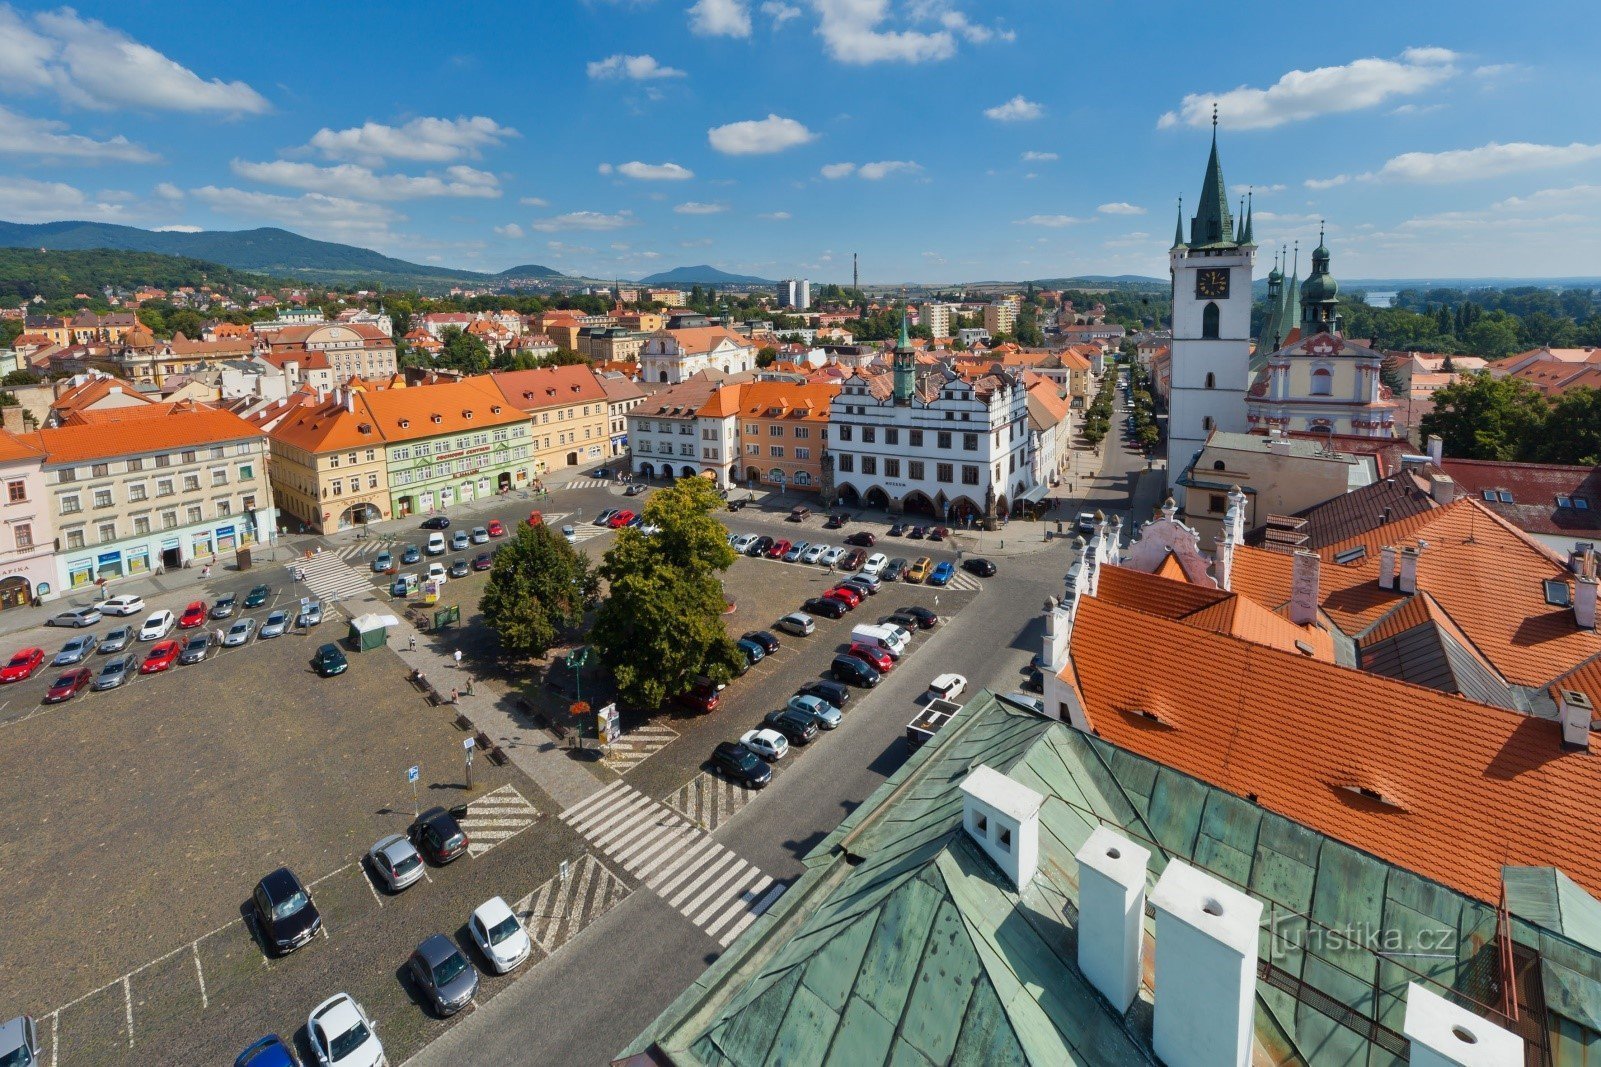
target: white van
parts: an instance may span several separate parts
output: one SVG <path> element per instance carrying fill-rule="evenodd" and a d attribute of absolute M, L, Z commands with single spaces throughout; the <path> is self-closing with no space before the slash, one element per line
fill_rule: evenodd
<path fill-rule="evenodd" d="M 890 627 L 864 624 L 852 629 L 851 642 L 885 650 L 894 659 L 900 659 L 908 645 Z"/>
<path fill-rule="evenodd" d="M 437 531 L 430 534 L 426 546 L 426 552 L 430 555 L 436 555 L 443 554 L 446 550 L 446 542 L 443 534 Z"/>

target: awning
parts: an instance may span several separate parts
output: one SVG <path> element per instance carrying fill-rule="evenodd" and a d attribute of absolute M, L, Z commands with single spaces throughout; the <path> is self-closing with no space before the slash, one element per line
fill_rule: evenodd
<path fill-rule="evenodd" d="M 1048 486 L 1041 484 L 1036 484 L 1015 498 L 1018 501 L 1031 502 L 1039 500 L 1044 498 L 1049 490 Z"/>

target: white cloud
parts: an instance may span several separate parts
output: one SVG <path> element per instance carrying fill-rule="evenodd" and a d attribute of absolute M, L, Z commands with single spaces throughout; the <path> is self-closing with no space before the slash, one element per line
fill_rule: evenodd
<path fill-rule="evenodd" d="M 764 119 L 740 121 L 708 129 L 708 141 L 715 150 L 732 155 L 765 154 L 777 152 L 815 140 L 816 135 L 800 122 L 773 114 Z"/>
<path fill-rule="evenodd" d="M 692 179 L 694 175 L 692 171 L 676 163 L 649 164 L 637 161 L 631 161 L 614 167 L 610 164 L 601 164 L 599 169 L 601 174 L 609 174 L 615 172 L 632 179 L 646 181 L 671 181 Z"/>
<path fill-rule="evenodd" d="M 1283 192 L 1287 187 L 1283 184 L 1251 185 L 1237 184 L 1231 187 L 1231 191 L 1237 196 L 1252 193 L 1256 195 L 1264 195 Z"/>
<path fill-rule="evenodd" d="M 152 228 L 154 232 L 166 232 L 195 233 L 202 232 L 202 228 L 198 226 L 189 224 L 171 224 Z"/>
<path fill-rule="evenodd" d="M 1391 110 L 1390 114 L 1398 116 L 1421 116 L 1442 110 L 1445 105 L 1437 103 L 1428 105 L 1421 105 L 1413 103 L 1407 103 L 1399 106 Z"/>
<path fill-rule="evenodd" d="M 1305 187 L 1314 190 L 1323 190 L 1336 187 L 1345 184 L 1351 180 L 1351 176 L 1342 174 L 1325 179 L 1308 179 L 1303 182 Z"/>
<path fill-rule="evenodd" d="M 821 177 L 831 180 L 835 180 L 850 176 L 856 169 L 856 164 L 848 162 L 841 162 L 824 165 L 820 170 Z"/>
<path fill-rule="evenodd" d="M 697 35 L 712 36 L 748 37 L 751 32 L 751 21 L 748 8 L 744 0 L 698 0 L 689 10 L 691 31 Z"/>
<path fill-rule="evenodd" d="M 1411 48 L 1396 59 L 1363 58 L 1342 66 L 1321 67 L 1310 71 L 1292 70 L 1266 89 L 1241 86 L 1228 91 L 1185 95 L 1178 109 L 1161 115 L 1157 127 L 1168 128 L 1182 123 L 1196 128 L 1209 125 L 1215 103 L 1220 124 L 1233 129 L 1262 129 L 1320 116 L 1372 107 L 1394 97 L 1414 95 L 1457 76 L 1457 54 L 1442 48 Z"/>
<path fill-rule="evenodd" d="M 897 173 L 919 173 L 922 169 L 917 162 L 896 160 L 873 162 L 862 164 L 858 170 L 858 176 L 865 180 L 876 181 Z"/>
<path fill-rule="evenodd" d="M 256 113 L 269 111 L 269 103 L 245 82 L 204 78 L 154 49 L 96 20 L 82 18 L 71 8 L 36 13 L 29 18 L 7 4 L 0 4 L 0 80 L 13 92 L 52 92 L 69 105 L 97 110 L 138 109 L 192 112 Z M 225 60 L 226 51 L 213 51 L 212 55 Z"/>
<path fill-rule="evenodd" d="M 1476 148 L 1433 153 L 1410 152 L 1391 158 L 1373 177 L 1379 180 L 1437 183 L 1480 179 L 1601 161 L 1601 144 L 1572 143 L 1565 146 L 1515 142 L 1503 144 L 1493 142 Z"/>
<path fill-rule="evenodd" d="M 69 159 L 95 162 L 108 161 L 131 163 L 151 163 L 160 159 L 157 154 L 118 135 L 104 141 L 66 132 L 66 123 L 23 116 L 0 105 L 0 154 L 37 156 L 53 159 Z"/>
<path fill-rule="evenodd" d="M 1027 100 L 1023 95 L 1019 94 L 1002 104 L 985 109 L 983 114 L 993 120 L 1003 122 L 1031 121 L 1042 117 L 1044 113 L 1043 106 L 1036 102 Z"/>
<path fill-rule="evenodd" d="M 792 217 L 791 212 L 783 211 L 758 214 L 758 218 L 769 221 L 789 221 Z"/>
<path fill-rule="evenodd" d="M 886 61 L 914 63 L 950 58 L 955 52 L 955 37 L 949 28 L 934 32 L 904 31 L 883 31 L 878 28 L 889 15 L 889 0 L 812 0 L 820 22 L 816 31 L 823 39 L 826 51 L 833 59 L 850 64 L 867 64 Z"/>
<path fill-rule="evenodd" d="M 1087 221 L 1081 218 L 1060 214 L 1038 214 L 1014 221 L 1014 225 L 1019 225 L 1054 228 L 1063 227 Z"/>
<path fill-rule="evenodd" d="M 581 231 L 610 231 L 632 226 L 636 222 L 627 210 L 614 214 L 608 214 L 589 211 L 570 212 L 531 223 L 531 229 L 540 232 Z"/>
<path fill-rule="evenodd" d="M 1522 197 L 1514 196 L 1496 203 L 1494 208 L 1505 210 L 1516 210 L 1550 204 L 1582 203 L 1593 202 L 1601 203 L 1601 185 L 1580 184 L 1568 187 L 1540 190 Z"/>
<path fill-rule="evenodd" d="M 521 226 L 515 223 L 509 223 L 502 226 L 495 226 L 492 231 L 503 237 L 514 239 L 520 239 L 524 237 L 524 232 Z"/>
<path fill-rule="evenodd" d="M 239 176 L 261 182 L 330 195 L 377 200 L 398 200 L 428 197 L 493 198 L 501 195 L 498 180 L 493 174 L 463 165 L 448 166 L 442 175 L 411 176 L 396 174 L 379 174 L 366 167 L 354 164 L 340 164 L 328 167 L 286 160 L 254 162 L 235 159 L 231 164 L 232 171 Z"/>
<path fill-rule="evenodd" d="M 781 26 L 787 21 L 800 17 L 803 13 L 800 8 L 777 0 L 766 0 L 761 6 L 760 10 L 771 19 L 775 27 Z"/>
<path fill-rule="evenodd" d="M 155 186 L 154 192 L 156 196 L 162 199 L 172 201 L 181 201 L 185 195 L 183 190 L 171 182 L 161 182 Z"/>
<path fill-rule="evenodd" d="M 122 205 L 104 198 L 92 198 L 75 187 L 65 183 L 40 181 L 27 178 L 0 176 L 0 217 L 13 222 L 31 223 L 64 220 L 109 221 L 126 221 L 126 210 Z"/>
<path fill-rule="evenodd" d="M 1141 215 L 1146 214 L 1146 209 L 1142 207 L 1125 202 L 1113 202 L 1100 205 L 1097 209 L 1099 213 L 1111 215 Z"/>
<path fill-rule="evenodd" d="M 531 196 L 519 198 L 519 203 L 524 206 L 543 207 L 549 206 L 548 201 L 543 198 Z"/>
<path fill-rule="evenodd" d="M 1059 159 L 1059 154 L 1054 152 L 1030 151 L 1026 151 L 1022 154 L 1021 159 L 1026 162 L 1044 162 L 1055 161 Z"/>
<path fill-rule="evenodd" d="M 640 81 L 685 77 L 684 71 L 661 64 L 649 54 L 629 55 L 618 53 L 598 61 L 592 61 L 587 64 L 587 75 L 593 79 L 626 79 Z"/>
<path fill-rule="evenodd" d="M 690 201 L 676 205 L 673 209 L 675 213 L 689 215 L 710 215 L 724 212 L 729 209 L 726 204 L 697 202 Z"/>
<path fill-rule="evenodd" d="M 228 187 L 206 186 L 191 190 L 193 196 L 218 212 L 259 222 L 275 222 L 289 226 L 300 232 L 324 233 L 347 239 L 378 241 L 389 239 L 388 225 L 403 218 L 385 206 L 314 192 L 292 197 Z"/>
<path fill-rule="evenodd" d="M 329 158 L 351 160 L 376 166 L 389 159 L 431 163 L 447 162 L 465 157 L 477 158 L 484 149 L 498 146 L 507 139 L 519 136 L 517 131 L 485 116 L 455 118 L 419 117 L 398 126 L 369 122 L 361 126 L 337 130 L 322 128 L 310 139 L 309 146 Z"/>

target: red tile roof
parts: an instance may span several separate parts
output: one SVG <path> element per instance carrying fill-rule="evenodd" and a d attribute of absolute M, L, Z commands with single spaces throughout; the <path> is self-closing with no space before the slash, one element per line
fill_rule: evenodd
<path fill-rule="evenodd" d="M 46 466 L 56 466 L 149 453 L 177 450 L 185 447 L 255 439 L 262 436 L 260 430 L 231 412 L 191 403 L 187 408 L 181 404 L 164 418 L 153 419 L 133 417 L 120 421 L 118 432 L 107 433 L 108 423 L 116 421 L 109 411 L 107 422 L 42 429 L 24 436 L 27 443 L 40 447 L 47 455 Z"/>
<path fill-rule="evenodd" d="M 605 403 L 606 392 L 590 366 L 576 364 L 520 371 L 494 372 L 487 377 L 510 403 L 524 411 L 532 411 L 575 404 Z"/>

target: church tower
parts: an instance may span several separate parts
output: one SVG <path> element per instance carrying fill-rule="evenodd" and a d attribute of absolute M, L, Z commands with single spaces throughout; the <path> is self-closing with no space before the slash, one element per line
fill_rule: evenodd
<path fill-rule="evenodd" d="M 1252 278 L 1256 248 L 1249 213 L 1243 212 L 1238 227 L 1230 210 L 1216 142 L 1217 117 L 1214 108 L 1212 145 L 1197 212 L 1191 219 L 1188 241 L 1184 240 L 1182 206 L 1170 258 L 1173 333 L 1169 403 L 1168 476 L 1169 492 L 1182 492 L 1176 484 L 1213 430 L 1246 432 L 1245 396 L 1250 384 Z"/>
<path fill-rule="evenodd" d="M 903 317 L 898 342 L 893 355 L 893 398 L 896 405 L 909 406 L 915 393 L 916 385 L 916 354 L 909 337 L 906 309 L 903 305 Z"/>

